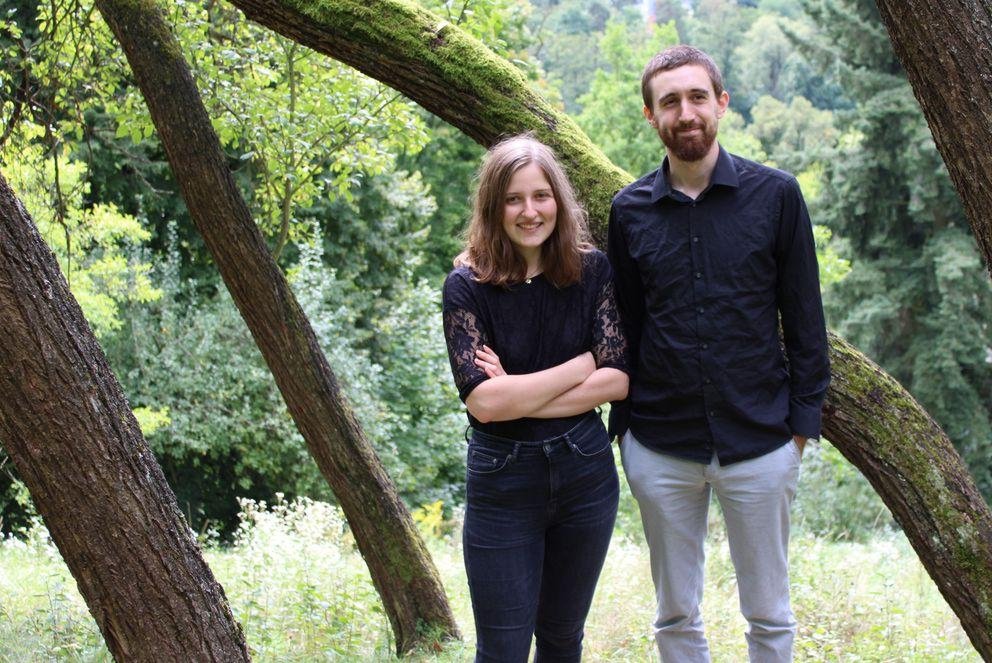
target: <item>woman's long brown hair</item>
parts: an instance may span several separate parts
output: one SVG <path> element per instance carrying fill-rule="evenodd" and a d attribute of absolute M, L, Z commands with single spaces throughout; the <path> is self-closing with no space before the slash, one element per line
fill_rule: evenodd
<path fill-rule="evenodd" d="M 579 203 L 569 181 L 552 150 L 528 133 L 510 137 L 494 145 L 486 154 L 477 176 L 478 184 L 473 200 L 472 214 L 466 233 L 465 248 L 454 260 L 455 266 L 469 266 L 478 281 L 499 286 L 507 286 L 522 282 L 526 278 L 527 264 L 514 247 L 503 228 L 505 197 L 511 179 L 518 170 L 532 163 L 540 167 L 552 188 L 557 208 L 557 216 L 554 231 L 541 246 L 541 263 L 544 276 L 558 288 L 576 283 L 581 279 L 582 254 L 591 249 L 585 211 Z"/>

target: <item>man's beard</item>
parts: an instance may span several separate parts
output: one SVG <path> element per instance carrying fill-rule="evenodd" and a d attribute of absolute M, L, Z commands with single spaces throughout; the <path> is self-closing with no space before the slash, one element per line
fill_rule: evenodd
<path fill-rule="evenodd" d="M 695 162 L 704 158 L 709 152 L 716 138 L 716 126 L 698 123 L 687 126 L 679 126 L 675 130 L 665 129 L 659 132 L 661 139 L 670 153 L 682 162 Z M 702 129 L 702 133 L 692 136 L 686 136 L 682 133 L 695 128 Z"/>

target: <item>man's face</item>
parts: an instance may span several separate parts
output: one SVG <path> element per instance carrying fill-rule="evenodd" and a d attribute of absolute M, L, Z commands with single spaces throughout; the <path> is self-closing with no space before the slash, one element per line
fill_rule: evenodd
<path fill-rule="evenodd" d="M 697 65 L 687 65 L 670 70 L 660 72 L 651 79 L 649 86 L 651 93 L 652 107 L 643 109 L 645 117 L 655 128 L 672 157 L 685 162 L 699 161 L 716 148 L 715 143 L 719 120 L 725 112 L 729 101 L 729 94 L 724 90 L 719 96 L 715 94 L 712 83 L 704 67 Z"/>

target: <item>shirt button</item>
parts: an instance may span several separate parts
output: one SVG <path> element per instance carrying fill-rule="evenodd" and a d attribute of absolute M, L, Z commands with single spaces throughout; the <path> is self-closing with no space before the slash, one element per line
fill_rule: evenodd
<path fill-rule="evenodd" d="M 692 240 L 694 243 L 698 243 L 699 239 L 699 237 L 697 236 L 693 236 Z"/>
<path fill-rule="evenodd" d="M 703 349 L 708 349 L 708 343 L 703 343 L 702 346 Z"/>
<path fill-rule="evenodd" d="M 701 314 L 704 313 L 704 309 L 703 307 L 699 307 L 698 309 L 697 307 L 697 312 Z"/>
<path fill-rule="evenodd" d="M 707 377 L 708 378 L 704 378 L 704 384 L 708 384 L 707 385 L 712 383 L 712 381 L 711 379 Z"/>
<path fill-rule="evenodd" d="M 696 272 L 695 274 L 695 278 L 697 279 L 701 279 L 702 275 L 701 272 Z"/>
<path fill-rule="evenodd" d="M 710 410 L 709 412 L 709 416 L 711 417 L 715 416 L 715 412 L 714 410 Z"/>

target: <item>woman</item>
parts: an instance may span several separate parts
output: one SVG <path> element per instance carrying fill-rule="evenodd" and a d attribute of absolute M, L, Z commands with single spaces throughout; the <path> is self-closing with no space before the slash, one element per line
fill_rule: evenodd
<path fill-rule="evenodd" d="M 606 257 L 588 243 L 585 216 L 562 169 L 549 148 L 526 134 L 505 140 L 490 149 L 481 168 L 466 244 L 444 286 L 444 328 L 454 379 L 467 409 L 472 432 L 468 444 L 464 553 L 477 634 L 476 661 L 522 662 L 528 659 L 532 636 L 536 635 L 536 661 L 579 661 L 584 625 L 612 532 L 618 501 L 618 482 L 610 441 L 595 408 L 608 401 L 625 399 L 628 390 L 627 353 L 614 299 L 610 267 Z"/>

